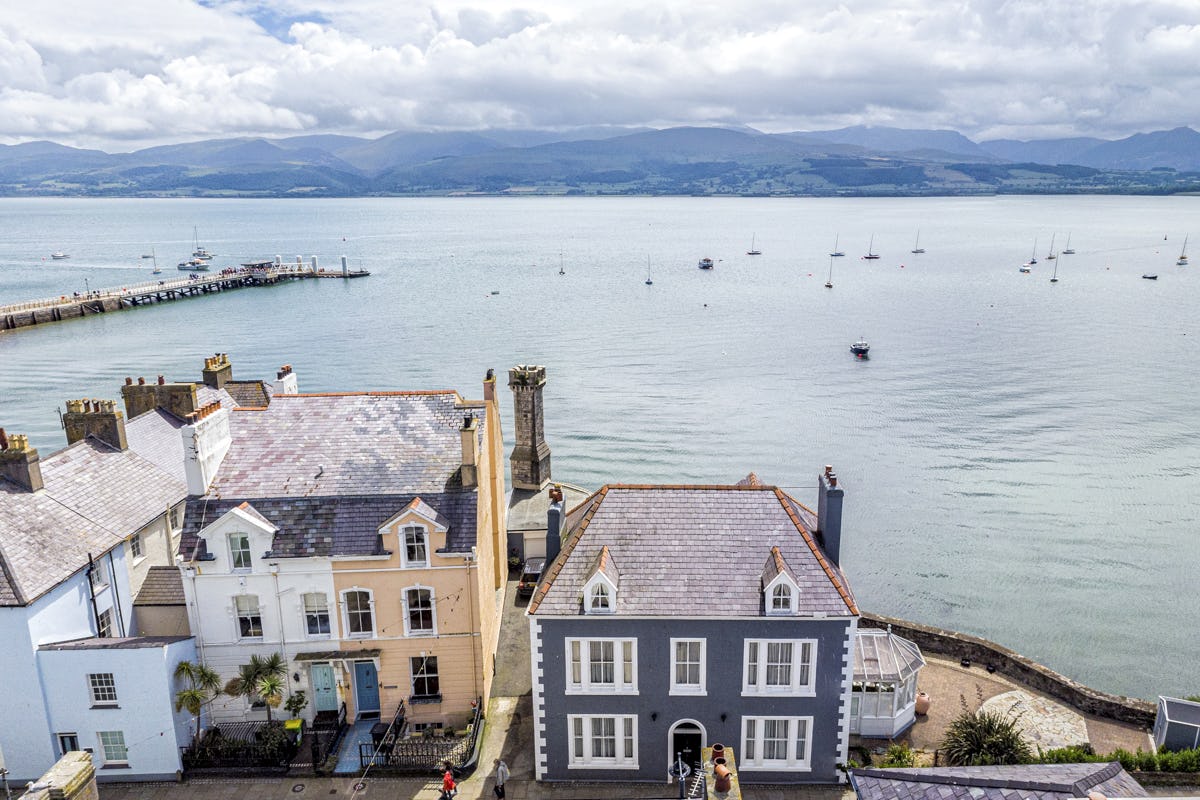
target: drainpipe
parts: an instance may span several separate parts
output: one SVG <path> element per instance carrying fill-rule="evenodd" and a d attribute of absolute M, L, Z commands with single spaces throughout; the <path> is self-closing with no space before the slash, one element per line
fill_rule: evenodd
<path fill-rule="evenodd" d="M 475 604 L 472 589 L 471 563 L 477 558 L 477 547 L 472 547 L 471 555 L 464 559 L 464 565 L 466 572 L 469 611 L 471 630 L 473 634 L 475 626 Z M 471 647 L 472 657 L 472 666 L 474 697 L 480 697 L 479 686 L 479 670 L 475 644 Z M 477 639 L 480 651 L 483 642 L 482 631 Z"/>
<path fill-rule="evenodd" d="M 108 556 L 108 563 L 110 575 L 111 589 L 113 596 L 113 604 L 116 611 L 116 615 L 118 623 L 118 628 L 122 636 L 127 636 L 128 632 L 126 628 L 123 612 L 120 601 L 120 597 L 117 585 L 117 578 L 115 570 L 115 566 L 111 550 Z"/>
<path fill-rule="evenodd" d="M 192 600 L 195 611 L 196 630 L 194 634 L 198 647 L 198 657 L 201 664 L 205 662 L 204 653 L 204 644 L 205 640 L 202 631 L 202 626 L 200 606 L 196 584 L 196 568 L 189 566 L 183 568 L 184 575 L 189 578 L 192 589 Z M 177 556 L 177 561 L 182 561 L 182 556 Z"/>
<path fill-rule="evenodd" d="M 278 577 L 279 567 L 277 563 L 270 563 L 269 568 L 273 578 L 281 645 L 282 654 L 285 664 L 285 687 L 288 694 L 292 694 L 291 670 L 288 658 L 285 629 L 280 596 L 279 581 Z"/>

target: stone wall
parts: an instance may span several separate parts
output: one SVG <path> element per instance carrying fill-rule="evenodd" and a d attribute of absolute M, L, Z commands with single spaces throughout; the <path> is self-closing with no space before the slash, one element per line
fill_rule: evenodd
<path fill-rule="evenodd" d="M 860 628 L 886 628 L 890 625 L 894 633 L 913 641 L 925 652 L 960 660 L 967 659 L 982 669 L 992 664 L 997 672 L 1069 705 L 1081 712 L 1150 728 L 1153 724 L 1156 712 L 1155 704 L 1139 699 L 1108 694 L 1083 685 L 996 643 L 974 636 L 896 618 L 864 613 L 860 620 Z"/>

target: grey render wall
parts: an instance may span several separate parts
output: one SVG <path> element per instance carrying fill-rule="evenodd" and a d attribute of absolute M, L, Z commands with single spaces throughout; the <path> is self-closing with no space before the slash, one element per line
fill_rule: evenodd
<path fill-rule="evenodd" d="M 670 757 L 667 732 L 680 719 L 696 720 L 705 729 L 704 747 L 719 742 L 734 748 L 735 756 L 740 755 L 742 716 L 813 716 L 811 772 L 738 771 L 741 783 L 838 783 L 841 739 L 841 707 L 847 659 L 850 655 L 850 619 L 765 618 L 754 620 L 638 619 L 583 616 L 568 618 L 539 617 L 546 753 L 545 780 L 664 781 Z M 809 638 L 817 640 L 816 697 L 742 697 L 744 640 L 748 638 Z M 565 695 L 567 637 L 617 637 L 637 639 L 637 695 Z M 638 718 L 638 771 L 568 769 L 569 745 L 567 714 L 636 714 Z M 705 638 L 707 696 L 670 696 L 671 638 Z"/>

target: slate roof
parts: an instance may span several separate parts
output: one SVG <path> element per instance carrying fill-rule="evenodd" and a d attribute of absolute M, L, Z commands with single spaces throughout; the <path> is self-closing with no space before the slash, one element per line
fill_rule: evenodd
<path fill-rule="evenodd" d="M 874 682 L 902 682 L 925 666 L 925 661 L 918 646 L 909 640 L 881 629 L 860 629 L 856 633 L 855 659 L 853 676 L 855 681 Z"/>
<path fill-rule="evenodd" d="M 44 489 L 33 494 L 14 484 L 0 479 L 0 605 L 26 605 L 86 566 L 89 552 L 96 557 L 115 547 L 186 496 L 186 485 L 131 449 L 122 452 L 90 436 L 40 460 Z"/>
<path fill-rule="evenodd" d="M 1109 797 L 1145 797 L 1147 792 L 1116 762 L 1104 764 L 1065 764 L 899 769 L 856 769 L 851 771 L 851 781 L 860 800 L 1063 800 L 1086 797 L 1093 789 Z"/>
<path fill-rule="evenodd" d="M 529 606 L 530 615 L 582 615 L 581 591 L 602 548 L 608 547 L 620 578 L 614 613 L 620 615 L 677 616 L 681 597 L 693 602 L 709 600 L 707 612 L 727 616 L 757 617 L 763 615 L 762 570 L 772 547 L 778 547 L 799 585 L 799 608 L 802 615 L 850 616 L 859 614 L 845 577 L 826 558 L 803 520 L 813 513 L 797 514 L 795 501 L 775 487 L 758 484 L 731 486 L 606 486 L 568 513 L 563 550 L 548 569 Z"/>
<path fill-rule="evenodd" d="M 256 513 L 278 528 L 273 538 L 271 557 L 355 556 L 384 554 L 378 529 L 402 510 L 415 498 L 411 495 L 380 495 L 367 497 L 270 498 L 249 500 Z M 446 551 L 456 553 L 469 552 L 476 540 L 477 494 L 472 491 L 449 493 L 434 496 L 422 495 L 448 523 Z M 207 555 L 199 531 L 242 503 L 238 500 L 216 500 L 209 497 L 189 498 L 179 552 L 188 560 L 203 560 Z"/>
<path fill-rule="evenodd" d="M 794 581 L 796 580 L 796 575 L 783 558 L 781 551 L 776 547 L 772 547 L 764 566 L 761 579 L 761 583 L 764 588 L 770 584 L 773 580 L 781 574 L 785 574 Z"/>
<path fill-rule="evenodd" d="M 163 410 L 156 408 L 139 415 L 126 423 L 126 435 L 130 450 L 134 451 L 140 456 L 151 462 L 164 472 L 185 483 L 183 438 L 179 430 L 185 425 L 184 421 Z"/>
<path fill-rule="evenodd" d="M 271 397 L 270 387 L 261 380 L 235 381 L 226 381 L 223 388 L 231 397 L 235 407 L 248 408 L 258 408 L 266 406 L 270 403 Z"/>
<path fill-rule="evenodd" d="M 230 415 L 233 443 L 214 480 L 211 492 L 215 497 L 249 499 L 265 497 L 353 496 L 406 493 L 417 495 L 435 494 L 460 487 L 461 443 L 459 431 L 465 414 L 472 413 L 479 419 L 478 434 L 482 448 L 486 416 L 481 405 L 465 405 L 455 391 L 434 392 L 378 392 L 350 394 L 277 395 L 264 410 L 242 410 Z"/>
<path fill-rule="evenodd" d="M 172 566 L 151 566 L 134 601 L 133 606 L 180 606 L 185 604 L 185 598 L 181 573 L 178 567 Z"/>
<path fill-rule="evenodd" d="M 236 407 L 236 402 L 229 392 L 224 389 L 219 390 L 202 383 L 196 383 L 196 388 L 198 408 L 216 402 L 221 402 L 223 408 L 230 409 Z"/>

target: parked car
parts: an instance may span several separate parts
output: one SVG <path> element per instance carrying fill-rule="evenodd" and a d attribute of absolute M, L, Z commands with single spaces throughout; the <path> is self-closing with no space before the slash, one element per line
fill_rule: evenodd
<path fill-rule="evenodd" d="M 546 558 L 536 557 L 527 559 L 524 564 L 517 585 L 518 596 L 525 597 L 531 597 L 539 581 L 546 562 Z"/>

